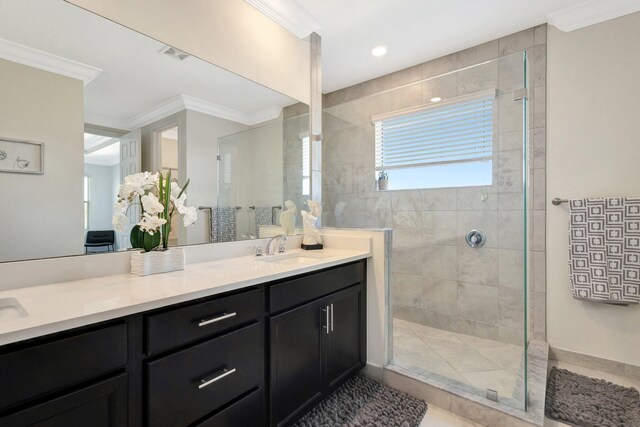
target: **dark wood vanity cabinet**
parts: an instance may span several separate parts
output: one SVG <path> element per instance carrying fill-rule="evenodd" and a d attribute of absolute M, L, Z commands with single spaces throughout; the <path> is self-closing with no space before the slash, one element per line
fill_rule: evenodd
<path fill-rule="evenodd" d="M 127 424 L 128 410 L 128 380 L 125 371 L 128 358 L 127 349 L 127 322 L 118 321 L 95 327 L 84 328 L 80 331 L 65 332 L 23 343 L 13 344 L 0 348 L 0 426 L 20 427 L 25 426 L 79 426 L 83 425 L 117 427 Z"/>
<path fill-rule="evenodd" d="M 356 263 L 323 272 L 326 286 L 330 294 L 317 297 L 316 288 L 304 289 L 307 284 L 303 281 L 286 282 L 281 285 L 293 291 L 285 295 L 279 292 L 276 284 L 271 289 L 271 305 L 285 310 L 279 314 L 273 315 L 269 319 L 270 385 L 270 425 L 275 426 L 291 425 L 324 397 L 366 365 L 366 323 L 365 276 L 364 263 Z M 282 296 L 288 299 L 289 308 L 279 300 Z M 292 290 L 292 286 L 301 288 Z M 297 298 L 291 299 L 292 293 Z M 304 302 L 314 298 L 311 302 Z"/>
<path fill-rule="evenodd" d="M 201 301 L 191 302 L 145 314 L 146 355 L 151 356 L 145 363 L 145 415 L 146 425 L 154 427 L 171 427 L 193 425 L 213 425 L 213 420 L 217 426 L 239 426 L 246 413 L 237 409 L 245 406 L 258 408 L 251 413 L 253 426 L 264 426 L 266 408 L 264 398 L 265 371 L 264 352 L 264 287 L 243 290 Z"/>
<path fill-rule="evenodd" d="M 365 364 L 365 261 L 359 261 L 288 279 L 205 298 L 0 347 L 0 426 L 5 427 L 95 427 L 147 426 L 254 427 L 290 424 Z"/>

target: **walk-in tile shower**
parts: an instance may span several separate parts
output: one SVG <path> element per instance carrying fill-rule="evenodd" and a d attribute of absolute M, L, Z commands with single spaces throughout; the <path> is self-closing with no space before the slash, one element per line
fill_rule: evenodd
<path fill-rule="evenodd" d="M 520 409 L 525 409 L 526 383 L 527 303 L 529 196 L 528 94 L 527 51 L 496 51 L 495 57 L 487 60 L 455 54 L 345 89 L 325 96 L 323 124 L 323 225 L 343 227 L 390 227 L 394 229 L 391 265 L 388 365 L 446 388 L 472 393 Z"/>

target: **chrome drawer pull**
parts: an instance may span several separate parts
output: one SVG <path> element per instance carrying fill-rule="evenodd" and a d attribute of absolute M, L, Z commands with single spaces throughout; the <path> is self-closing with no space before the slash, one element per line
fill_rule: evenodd
<path fill-rule="evenodd" d="M 226 313 L 221 316 L 209 319 L 202 319 L 198 325 L 200 327 L 205 326 L 209 324 L 217 322 L 236 316 L 238 314 L 235 312 L 231 313 Z"/>
<path fill-rule="evenodd" d="M 230 369 L 232 370 L 223 369 L 223 373 L 211 379 L 201 379 L 201 384 L 197 385 L 199 389 L 202 389 L 219 380 L 232 374 L 236 372 L 236 368 Z"/>

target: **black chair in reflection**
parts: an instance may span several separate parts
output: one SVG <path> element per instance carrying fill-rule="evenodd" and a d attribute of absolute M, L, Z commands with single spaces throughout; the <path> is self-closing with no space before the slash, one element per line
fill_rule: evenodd
<path fill-rule="evenodd" d="M 85 247 L 85 254 L 89 253 L 88 248 L 104 247 L 106 246 L 108 252 L 115 251 L 114 245 L 115 243 L 115 232 L 112 230 L 105 230 L 101 231 L 88 231 L 86 236 Z"/>

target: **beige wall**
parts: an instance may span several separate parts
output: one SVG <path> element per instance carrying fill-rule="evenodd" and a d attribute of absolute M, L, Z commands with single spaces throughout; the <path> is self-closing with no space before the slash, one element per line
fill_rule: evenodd
<path fill-rule="evenodd" d="M 81 81 L 0 59 L 0 137 L 45 143 L 45 175 L 0 173 L 0 261 L 27 259 L 78 254 L 83 253 L 83 128 L 83 85 Z"/>
<path fill-rule="evenodd" d="M 310 49 L 308 40 L 301 40 L 242 0 L 191 0 L 187 2 L 171 0 L 109 0 L 68 0 L 70 2 L 129 27 L 219 66 L 305 103 L 309 103 L 310 91 Z"/>
<path fill-rule="evenodd" d="M 640 196 L 640 103 L 640 86 L 638 82 L 640 66 L 640 12 L 568 33 L 564 33 L 551 26 L 548 36 L 548 103 L 547 200 L 554 197 L 571 198 L 593 196 Z M 567 238 L 568 214 L 566 205 L 559 207 L 550 205 L 547 211 L 547 229 L 548 341 L 554 347 L 633 364 L 640 365 L 640 306 L 619 307 L 603 304 L 574 300 L 570 294 L 568 276 L 568 245 Z"/>

